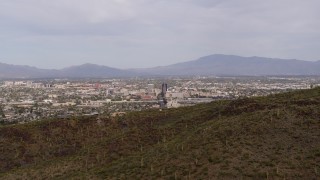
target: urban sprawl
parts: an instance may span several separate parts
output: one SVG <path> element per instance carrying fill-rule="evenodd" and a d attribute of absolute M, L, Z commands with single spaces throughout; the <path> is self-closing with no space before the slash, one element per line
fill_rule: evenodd
<path fill-rule="evenodd" d="M 64 79 L 44 80 L 9 80 L 0 82 L 0 121 L 2 124 L 7 123 L 23 123 L 37 120 L 55 118 L 69 118 L 77 116 L 118 116 L 130 111 L 139 111 L 154 108 L 175 108 L 183 106 L 187 106 L 224 99 L 233 99 L 256 96 L 262 96 L 299 89 L 307 89 L 320 85 L 320 77 L 191 77 L 189 78 L 139 78 L 117 79 L 77 80 Z M 163 104 L 164 99 L 167 102 Z"/>

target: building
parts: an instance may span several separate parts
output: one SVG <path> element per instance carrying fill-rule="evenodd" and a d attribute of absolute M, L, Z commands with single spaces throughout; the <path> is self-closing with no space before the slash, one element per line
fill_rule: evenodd
<path fill-rule="evenodd" d="M 13 86 L 14 84 L 14 82 L 12 81 L 6 81 L 5 80 L 4 85 L 8 87 L 9 86 Z"/>
<path fill-rule="evenodd" d="M 167 91 L 168 90 L 167 85 L 168 84 L 164 83 L 163 82 L 162 86 L 161 90 L 162 88 L 162 93 L 165 95 Z"/>
<path fill-rule="evenodd" d="M 147 89 L 148 94 L 149 93 L 153 93 L 155 88 L 153 87 L 155 87 L 154 84 L 148 84 Z"/>
<path fill-rule="evenodd" d="M 114 93 L 114 89 L 112 88 L 110 88 L 106 90 L 106 94 L 107 96 L 115 94 Z"/>

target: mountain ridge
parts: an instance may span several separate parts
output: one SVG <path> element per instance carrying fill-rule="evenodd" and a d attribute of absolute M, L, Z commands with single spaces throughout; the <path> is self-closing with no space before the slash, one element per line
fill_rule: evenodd
<path fill-rule="evenodd" d="M 308 61 L 293 59 L 284 59 L 260 57 L 256 56 L 249 57 L 245 57 L 233 55 L 214 54 L 212 55 L 204 56 L 194 60 L 172 64 L 170 65 L 147 68 L 123 69 L 115 68 L 103 65 L 99 65 L 90 63 L 86 63 L 79 65 L 71 66 L 60 69 L 43 69 L 31 66 L 23 65 L 12 65 L 4 63 L 0 63 L 0 78 L 58 78 L 62 77 L 67 78 L 69 77 L 74 78 L 87 78 L 120 77 L 143 76 L 149 75 L 153 76 L 182 75 L 180 76 L 201 75 L 247 75 L 251 76 L 272 75 L 320 75 L 320 61 Z"/>
<path fill-rule="evenodd" d="M 253 56 L 251 57 L 246 57 L 231 55 L 213 54 L 215 55 L 204 56 L 199 58 L 195 60 L 173 64 L 171 65 L 152 68 L 139 69 L 140 72 L 146 72 L 161 75 L 165 74 L 170 75 L 319 75 L 320 70 L 320 66 L 319 61 L 307 61 L 292 59 L 285 59 L 269 58 Z"/>
<path fill-rule="evenodd" d="M 114 68 L 108 66 L 92 64 L 93 63 L 87 63 L 79 65 L 72 66 L 60 69 L 43 69 L 35 67 L 24 65 L 13 65 L 2 63 L 0 63 L 0 78 L 19 78 L 23 79 L 30 78 L 92 78 L 115 77 L 123 77 L 136 76 L 140 74 L 132 72 L 125 70 Z"/>
<path fill-rule="evenodd" d="M 136 76 L 139 74 L 120 69 L 114 68 L 108 66 L 98 65 L 90 63 L 86 63 L 81 65 L 75 66 L 71 66 L 60 70 L 62 76 L 69 77 L 78 78 L 97 77 L 102 77 L 100 78 L 107 77 L 121 77 Z"/>

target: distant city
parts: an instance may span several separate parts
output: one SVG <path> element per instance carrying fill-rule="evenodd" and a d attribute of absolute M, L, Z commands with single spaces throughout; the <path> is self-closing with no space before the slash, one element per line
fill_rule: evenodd
<path fill-rule="evenodd" d="M 173 180 L 188 179 L 320 179 L 320 30 L 320 0 L 307 1 L 295 0 L 282 1 L 276 0 L 265 1 L 243 0 L 104 0 L 49 1 L 41 0 L 0 0 L 0 179 L 169 179 Z"/>
<path fill-rule="evenodd" d="M 256 96 L 264 96 L 277 93 L 300 89 L 309 89 L 320 85 L 320 77 L 255 77 L 226 77 L 204 76 L 193 76 L 195 77 L 171 78 L 134 78 L 112 79 L 82 80 L 63 79 L 45 80 L 28 80 L 2 81 L 0 88 L 0 121 L 2 124 L 21 123 L 53 118 L 69 118 L 79 116 L 118 116 L 124 114 L 129 111 L 138 111 L 150 109 L 175 108 L 185 106 L 189 106 L 201 103 L 207 103 L 218 100 L 229 99 L 235 99 Z"/>

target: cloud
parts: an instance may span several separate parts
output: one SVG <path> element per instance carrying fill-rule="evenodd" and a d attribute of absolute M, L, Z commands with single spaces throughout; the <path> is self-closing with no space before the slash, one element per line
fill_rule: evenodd
<path fill-rule="evenodd" d="M 249 0 L 107 0 L 57 0 L 53 1 L 37 0 L 1 0 L 0 5 L 0 46 L 3 50 L 1 59 L 20 64 L 57 67 L 91 61 L 96 63 L 119 67 L 135 67 L 161 65 L 187 60 L 214 53 L 222 53 L 249 56 L 259 56 L 306 59 L 313 60 L 320 59 L 318 51 L 319 47 L 320 33 L 319 11 L 320 1 L 316 0 L 303 1 L 299 0 L 271 0 L 267 1 Z M 42 59 L 62 59 L 59 65 L 44 63 Z"/>

